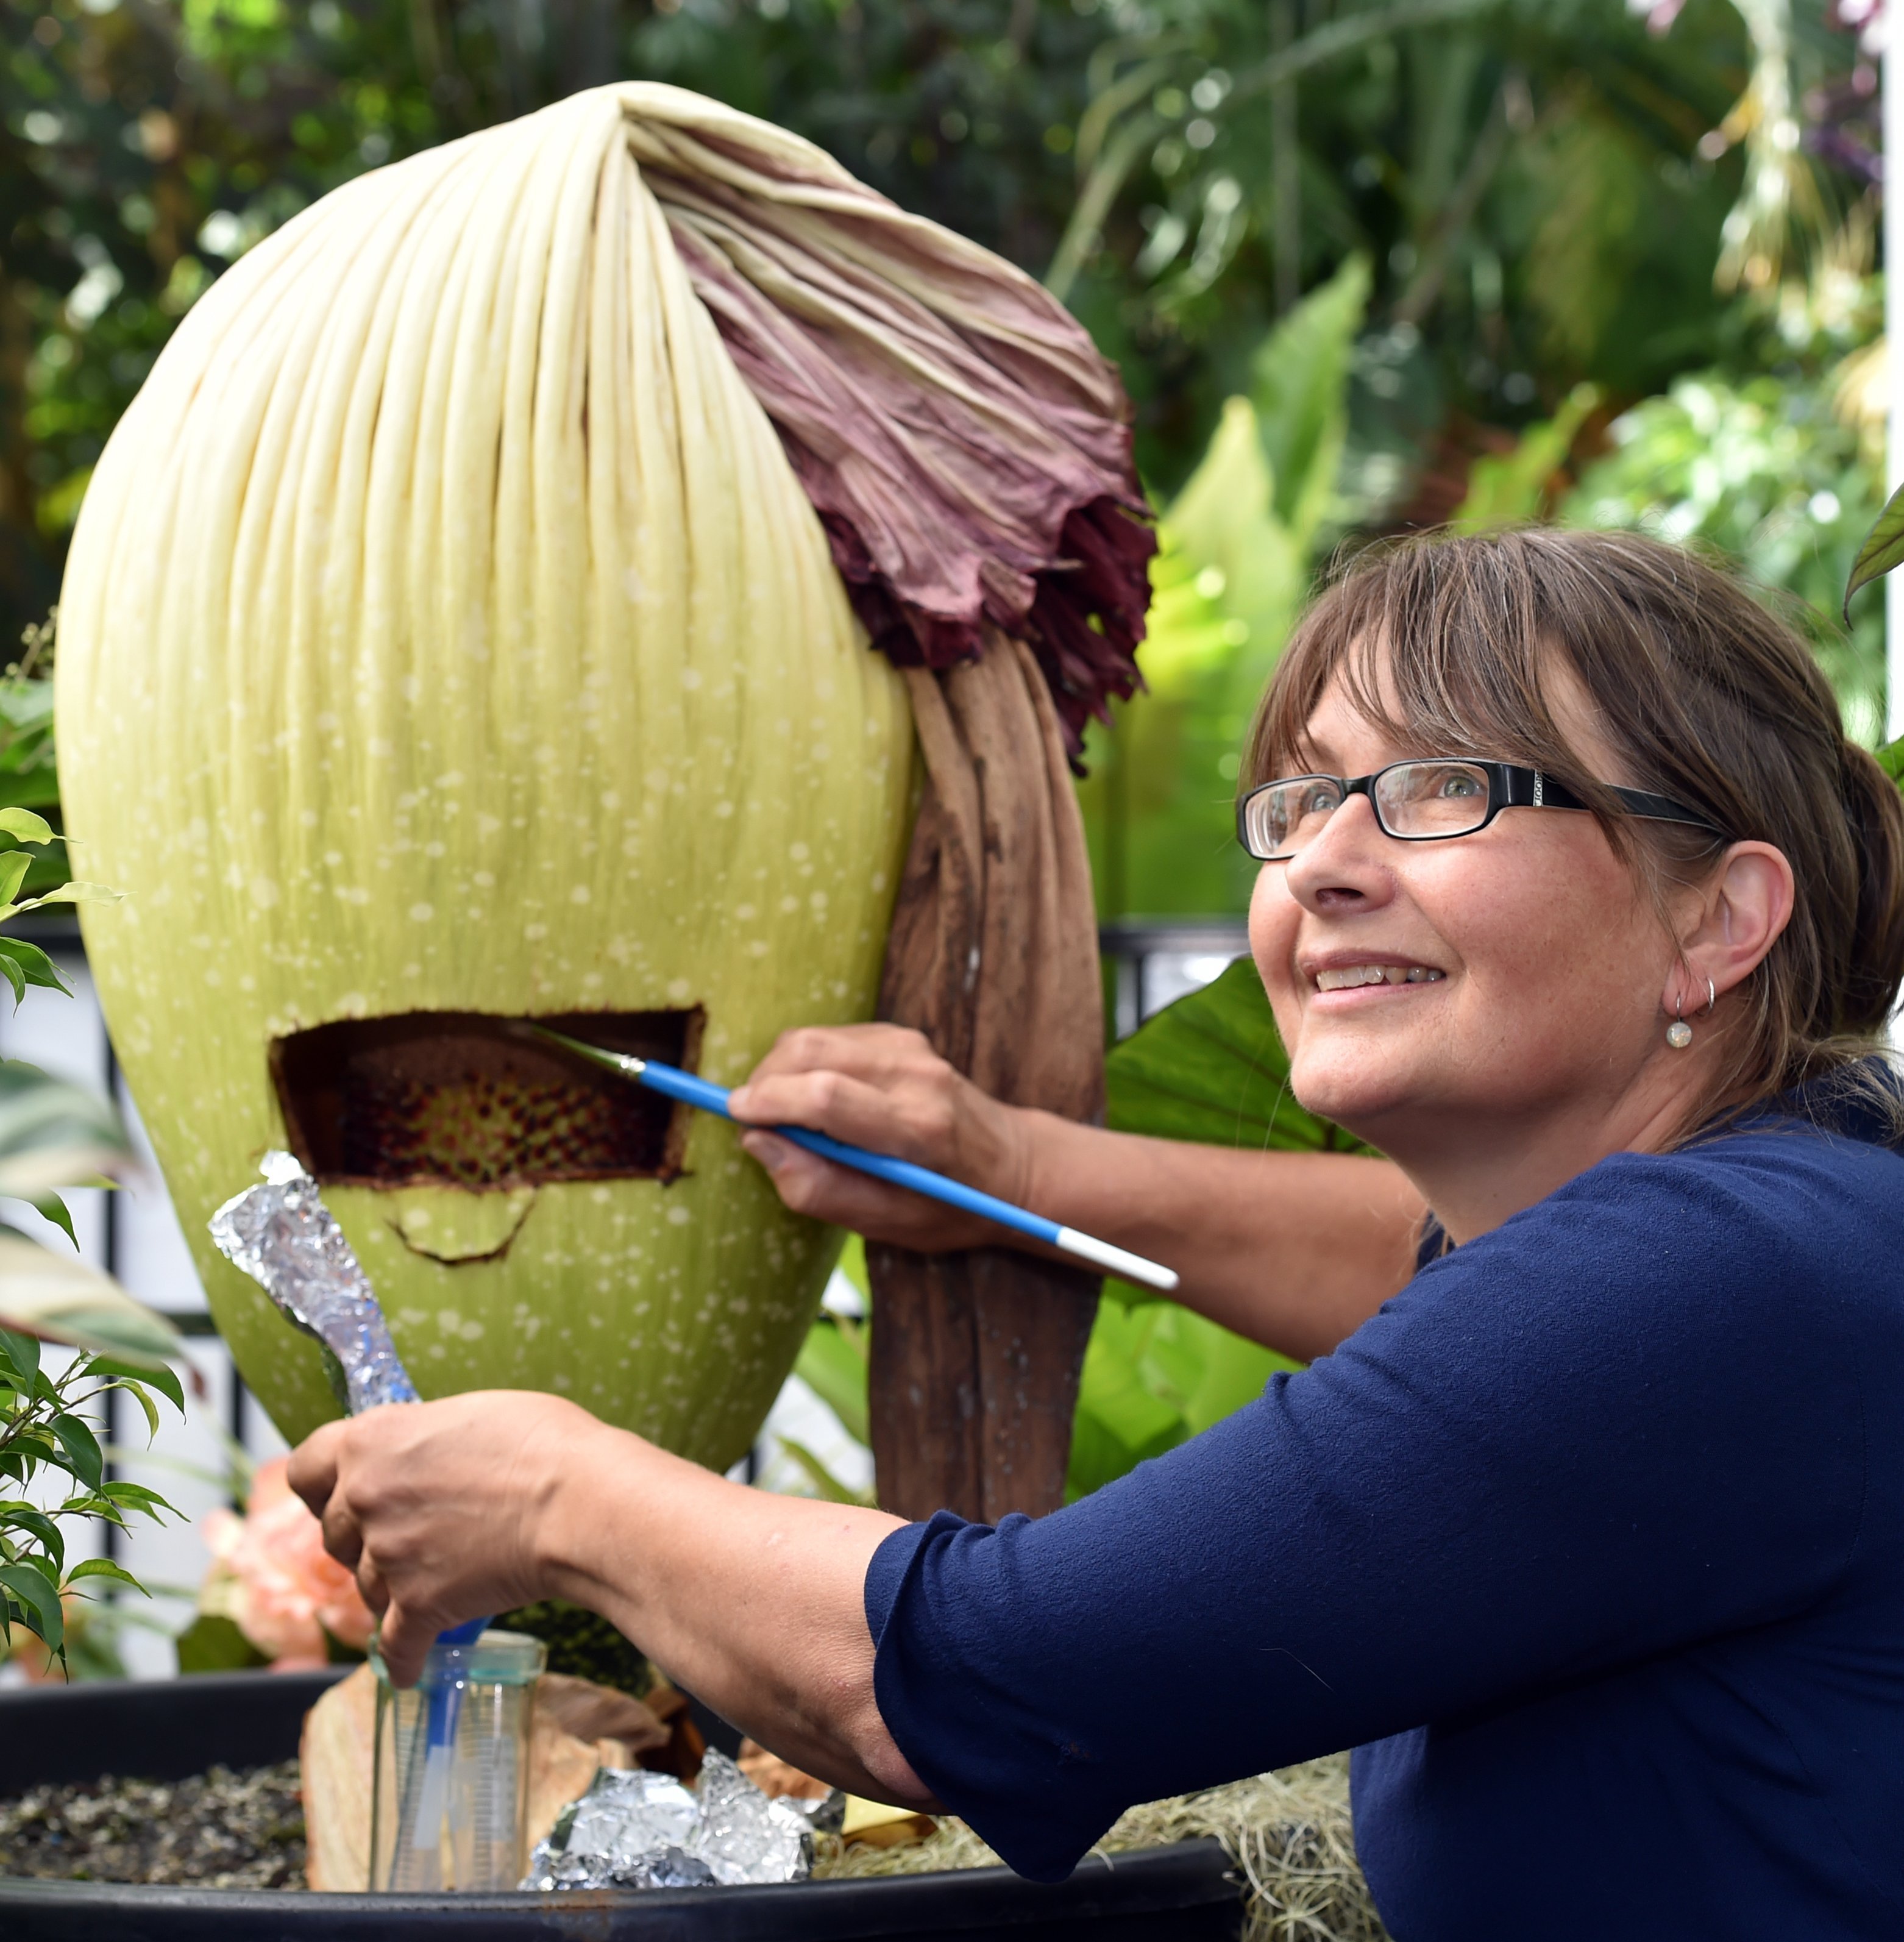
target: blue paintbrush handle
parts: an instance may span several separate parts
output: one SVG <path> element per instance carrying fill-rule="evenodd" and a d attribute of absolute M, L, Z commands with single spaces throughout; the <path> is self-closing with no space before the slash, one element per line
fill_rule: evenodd
<path fill-rule="evenodd" d="M 1082 1258 L 1114 1274 L 1168 1292 L 1176 1289 L 1180 1278 L 1169 1269 L 905 1160 L 868 1151 L 808 1129 L 781 1125 L 773 1129 L 777 1135 L 830 1160 L 983 1218 Z M 648 1089 L 726 1118 L 732 1119 L 728 1089 L 657 1061 L 629 1061 L 626 1069 Z"/>

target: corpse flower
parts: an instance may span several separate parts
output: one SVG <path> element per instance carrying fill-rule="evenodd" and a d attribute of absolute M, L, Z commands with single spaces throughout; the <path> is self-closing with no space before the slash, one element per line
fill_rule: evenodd
<path fill-rule="evenodd" d="M 289 1144 L 314 1174 L 383 1299 L 400 1352 L 427 1393 L 504 1384 L 553 1389 L 696 1460 L 724 1466 L 743 1451 L 797 1349 L 838 1237 L 785 1211 L 728 1127 L 583 1070 L 511 1028 L 523 1018 L 736 1083 L 785 1028 L 886 1015 L 926 1026 L 963 1066 L 1028 1101 L 1088 1113 L 1102 1086 L 1088 881 L 1064 768 L 1089 712 L 1134 686 L 1149 550 L 1116 378 L 1074 322 L 1019 271 L 869 191 L 808 143 L 673 88 L 604 88 L 354 180 L 251 251 L 191 311 L 107 446 L 83 507 L 63 590 L 59 700 L 63 800 L 93 870 L 130 893 L 86 938 L 115 1042 L 239 1367 L 289 1436 L 335 1411 L 318 1356 L 209 1245 L 204 1221 L 273 1144 Z M 1074 1299 L 1057 1355 L 1081 1355 Z"/>

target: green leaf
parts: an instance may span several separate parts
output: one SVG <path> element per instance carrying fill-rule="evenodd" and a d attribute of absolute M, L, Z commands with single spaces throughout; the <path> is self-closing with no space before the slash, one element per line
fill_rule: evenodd
<path fill-rule="evenodd" d="M 48 905 L 93 903 L 110 904 L 122 900 L 124 893 L 108 886 L 84 881 L 71 881 L 60 886 L 41 897 L 27 901 L 19 906 L 21 910 L 30 910 Z"/>
<path fill-rule="evenodd" d="M 103 1456 L 96 1438 L 90 1428 L 79 1417 L 64 1413 L 54 1419 L 51 1427 L 66 1456 L 66 1467 L 91 1490 L 98 1490 L 103 1480 Z"/>
<path fill-rule="evenodd" d="M 15 1373 L 30 1385 L 40 1369 L 40 1343 L 35 1337 L 11 1332 L 0 1327 L 0 1357 L 4 1357 Z"/>
<path fill-rule="evenodd" d="M 55 1192 L 30 1198 L 29 1203 L 44 1218 L 61 1229 L 77 1250 L 78 1242 L 71 1215 L 62 1198 Z"/>
<path fill-rule="evenodd" d="M 41 1637 L 51 1651 L 59 1652 L 64 1641 L 64 1619 L 57 1587 L 30 1564 L 0 1564 L 0 1586 L 4 1586 L 19 1606 L 23 1623 Z"/>
<path fill-rule="evenodd" d="M 113 1561 L 101 1558 L 93 1558 L 81 1562 L 67 1576 L 65 1582 L 68 1587 L 86 1579 L 105 1578 L 113 1582 L 122 1584 L 145 1596 L 145 1588 L 132 1574 Z"/>
<path fill-rule="evenodd" d="M 795 1365 L 795 1371 L 834 1412 L 849 1434 L 862 1444 L 869 1442 L 867 1328 L 823 1313 L 811 1327 Z"/>
<path fill-rule="evenodd" d="M 1333 489 L 1346 420 L 1346 385 L 1371 290 L 1372 267 L 1365 256 L 1351 256 L 1331 279 L 1306 296 L 1263 340 L 1253 361 L 1250 391 L 1264 452 L 1273 477 L 1275 510 L 1284 523 L 1299 529 L 1312 524 L 1320 500 Z"/>
<path fill-rule="evenodd" d="M 822 1499 L 837 1503 L 865 1505 L 872 1501 L 867 1493 L 854 1490 L 839 1479 L 814 1452 L 795 1439 L 778 1435 L 776 1440 L 809 1478 Z"/>
<path fill-rule="evenodd" d="M 65 983 L 54 961 L 41 948 L 21 939 L 0 936 L 0 971 L 6 971 L 6 963 L 10 963 L 26 985 L 37 985 L 72 995 L 72 988 Z M 5 973 L 11 979 L 13 970 Z M 16 985 L 17 994 L 22 994 Z"/>
<path fill-rule="evenodd" d="M 1904 561 L 1904 486 L 1891 496 L 1867 536 L 1853 564 L 1844 598 L 1844 616 L 1848 626 L 1851 599 L 1863 586 L 1890 573 Z"/>
<path fill-rule="evenodd" d="M 56 1572 L 63 1567 L 65 1550 L 63 1536 L 55 1523 L 44 1512 L 21 1500 L 0 1502 L 0 1527 L 26 1530 L 37 1540 L 52 1561 Z"/>
<path fill-rule="evenodd" d="M 112 1386 L 115 1391 L 130 1395 L 137 1401 L 148 1423 L 148 1436 L 156 1438 L 160 1427 L 160 1420 L 156 1406 L 142 1384 L 136 1380 L 125 1380 L 115 1383 Z"/>
<path fill-rule="evenodd" d="M 1245 957 L 1232 965 L 1212 983 L 1174 1003 L 1113 1049 L 1107 1058 L 1107 1125 L 1115 1130 L 1255 1150 L 1370 1151 L 1342 1130 L 1303 1110 L 1288 1090 L 1288 1061 L 1254 964 Z"/>
<path fill-rule="evenodd" d="M 162 1514 L 182 1515 L 159 1493 L 147 1487 L 116 1479 L 103 1482 L 99 1487 L 100 1494 L 111 1503 L 136 1509 L 158 1520 Z"/>
<path fill-rule="evenodd" d="M 19 850 L 0 853 L 0 902 L 11 903 L 33 859 L 27 853 Z"/>
<path fill-rule="evenodd" d="M 18 1060 L 0 1061 L 0 1193 L 29 1199 L 124 1165 L 130 1156 L 130 1144 L 118 1116 L 107 1104 L 84 1089 Z"/>
<path fill-rule="evenodd" d="M 133 1383 L 160 1391 L 182 1415 L 186 1409 L 184 1389 L 179 1375 L 170 1368 L 161 1365 L 155 1368 L 141 1364 L 128 1363 L 109 1356 L 96 1355 L 88 1360 L 84 1373 L 87 1380 L 103 1378 Z"/>
<path fill-rule="evenodd" d="M 227 1616 L 201 1614 L 176 1637 L 178 1670 L 182 1675 L 253 1668 L 268 1663 L 268 1656 L 250 1643 L 234 1622 Z"/>
<path fill-rule="evenodd" d="M 47 820 L 27 809 L 17 807 L 0 809 L 0 832 L 20 842 L 43 845 L 55 841 L 55 833 Z"/>
<path fill-rule="evenodd" d="M 135 1302 L 107 1277 L 78 1257 L 55 1254 L 16 1234 L 0 1232 L 0 1326 L 8 1322 L 32 1328 L 37 1334 L 134 1362 L 149 1360 L 158 1365 L 181 1352 L 181 1340 L 165 1319 Z"/>

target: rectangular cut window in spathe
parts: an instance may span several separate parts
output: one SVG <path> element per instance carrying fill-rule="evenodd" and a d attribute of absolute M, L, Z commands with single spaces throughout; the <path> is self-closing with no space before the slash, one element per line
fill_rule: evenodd
<path fill-rule="evenodd" d="M 320 1183 L 387 1187 L 427 1185 L 504 1190 L 558 1181 L 678 1177 L 682 1169 L 689 1110 L 520 1030 L 528 1021 L 476 1012 L 418 1012 L 327 1023 L 274 1040 L 270 1064 L 290 1147 Z M 694 1070 L 705 1018 L 699 1006 L 678 1010 L 561 1013 L 532 1021 L 606 1049 Z"/>

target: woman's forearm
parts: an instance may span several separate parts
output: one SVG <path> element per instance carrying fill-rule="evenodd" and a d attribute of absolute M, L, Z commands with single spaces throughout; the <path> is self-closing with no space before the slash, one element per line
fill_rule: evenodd
<path fill-rule="evenodd" d="M 1340 1154 L 1257 1153 L 1115 1133 L 991 1099 L 958 1074 L 915 1032 L 877 1025 L 789 1033 L 731 1099 L 748 1150 L 767 1167 L 788 1206 L 880 1241 L 928 1252 L 1024 1242 L 990 1224 L 823 1159 L 774 1135 L 775 1124 L 812 1126 L 837 1138 L 914 1161 L 1176 1270 L 1186 1303 L 1249 1337 L 1307 1360 L 1335 1346 L 1410 1278 L 1422 1207 L 1419 1196 L 1388 1162 Z"/>
<path fill-rule="evenodd" d="M 1055 1219 L 1173 1267 L 1183 1279 L 1177 1297 L 1188 1306 L 1241 1334 L 1306 1362 L 1334 1348 L 1411 1277 L 1424 1205 L 1418 1193 L 1391 1162 L 1347 1154 L 1253 1153 L 1107 1132 L 1040 1113 L 1026 1114 L 1030 1202 Z"/>
<path fill-rule="evenodd" d="M 625 1433 L 596 1424 L 542 1520 L 543 1575 L 553 1594 L 604 1615 L 676 1680 L 726 1719 L 801 1769 L 859 1793 L 923 1806 L 930 1799 L 886 1732 L 873 1693 L 874 1647 L 864 1615 L 863 1584 L 873 1551 L 902 1521 L 873 1509 L 781 1496 L 737 1485 Z"/>

